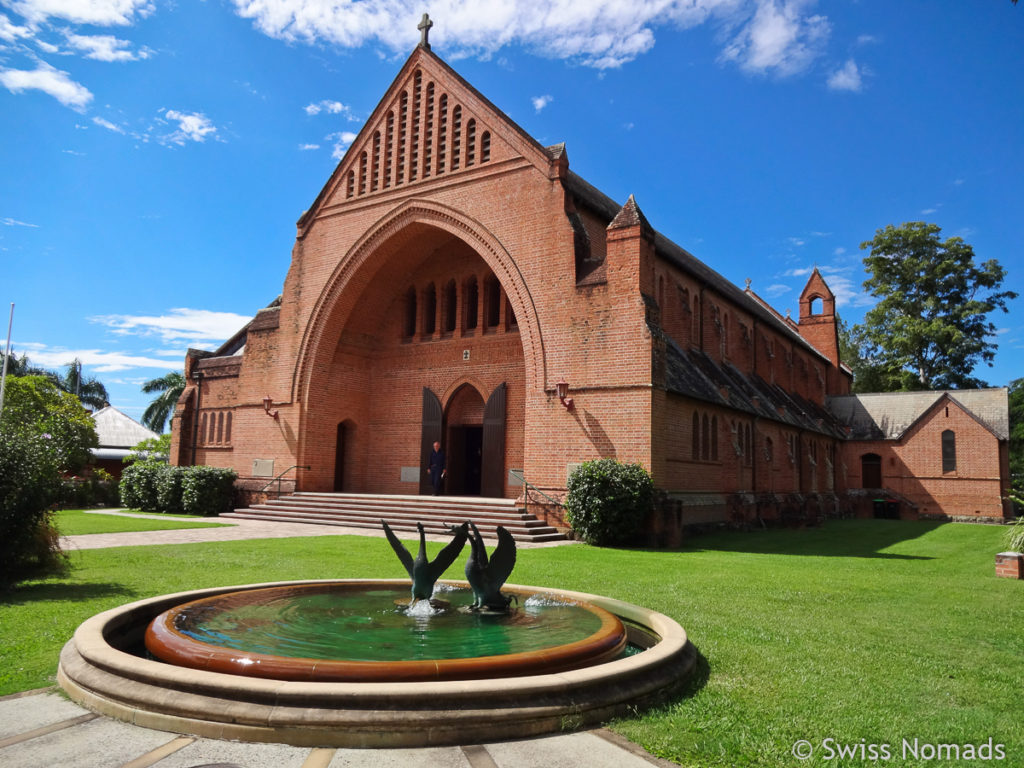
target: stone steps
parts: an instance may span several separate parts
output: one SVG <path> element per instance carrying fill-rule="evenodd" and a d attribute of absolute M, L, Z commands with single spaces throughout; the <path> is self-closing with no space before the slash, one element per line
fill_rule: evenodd
<path fill-rule="evenodd" d="M 416 523 L 421 521 L 427 534 L 450 535 L 449 527 L 472 519 L 484 537 L 493 538 L 499 525 L 504 526 L 518 543 L 564 540 L 565 536 L 555 528 L 546 524 L 509 499 L 485 499 L 474 497 L 446 497 L 299 492 L 220 516 L 224 517 L 380 529 L 381 518 L 397 533 L 417 532 Z"/>

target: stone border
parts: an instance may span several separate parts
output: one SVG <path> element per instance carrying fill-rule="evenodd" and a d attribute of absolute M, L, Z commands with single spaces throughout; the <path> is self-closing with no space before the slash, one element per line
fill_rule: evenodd
<path fill-rule="evenodd" d="M 535 591 L 590 602 L 648 631 L 633 632 L 640 641 L 648 632 L 660 639 L 643 653 L 579 670 L 514 678 L 443 682 L 395 683 L 309 683 L 262 680 L 178 667 L 132 655 L 119 648 L 140 646 L 146 625 L 163 610 L 186 601 L 249 588 L 320 583 L 333 580 L 310 580 L 213 588 L 161 596 L 121 606 L 86 620 L 62 650 L 57 680 L 72 700 L 97 712 L 140 726 L 206 737 L 318 747 L 418 747 L 469 744 L 573 730 L 654 704 L 677 692 L 694 667 L 697 654 L 680 625 L 667 616 L 642 607 L 598 595 L 529 587 Z M 408 580 L 376 580 L 406 585 Z"/>

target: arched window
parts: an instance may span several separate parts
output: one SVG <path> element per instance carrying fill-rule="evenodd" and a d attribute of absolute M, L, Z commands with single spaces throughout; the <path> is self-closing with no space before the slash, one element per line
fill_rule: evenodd
<path fill-rule="evenodd" d="M 351 199 L 354 195 L 355 189 L 355 174 L 354 170 L 350 170 L 347 175 L 346 197 Z"/>
<path fill-rule="evenodd" d="M 224 425 L 224 413 L 222 412 L 218 414 L 217 421 L 217 426 L 216 441 L 218 444 L 223 443 Z"/>
<path fill-rule="evenodd" d="M 437 174 L 444 173 L 446 161 L 447 144 L 448 108 L 448 97 L 445 93 L 439 100 L 438 130 L 437 167 Z"/>
<path fill-rule="evenodd" d="M 956 471 L 957 466 L 956 457 L 956 453 L 955 434 L 953 430 L 944 430 L 941 435 L 942 470 L 944 473 Z"/>
<path fill-rule="evenodd" d="M 417 297 L 415 287 L 410 287 L 406 295 L 406 302 L 404 322 L 404 336 L 409 337 L 413 337 L 416 331 L 417 309 Z"/>
<path fill-rule="evenodd" d="M 395 117 L 393 111 L 389 111 L 387 115 L 386 124 L 384 159 L 384 176 L 383 185 L 385 189 L 391 187 L 391 181 L 393 162 L 394 140 L 394 127 Z"/>
<path fill-rule="evenodd" d="M 423 336 L 430 336 L 436 331 L 436 321 L 437 299 L 436 289 L 433 283 L 429 284 L 424 293 L 423 320 L 422 326 L 423 330 Z"/>
<path fill-rule="evenodd" d="M 206 443 L 207 429 L 207 414 L 203 413 L 201 417 L 199 432 L 199 443 Z"/>
<path fill-rule="evenodd" d="M 710 435 L 710 422 L 707 414 L 702 414 L 702 429 L 701 452 L 701 458 L 706 461 L 711 458 L 710 453 L 711 436 Z"/>
<path fill-rule="evenodd" d="M 434 132 L 434 111 L 435 89 L 434 83 L 431 82 L 427 84 L 426 95 L 423 159 L 423 170 L 422 177 L 429 178 L 431 174 L 433 136 Z"/>
<path fill-rule="evenodd" d="M 411 135 L 411 155 L 409 169 L 409 182 L 415 181 L 418 172 L 422 92 L 422 74 L 418 69 L 414 75 L 414 81 Z"/>
<path fill-rule="evenodd" d="M 701 458 L 700 451 L 701 442 L 700 437 L 701 428 L 700 423 L 700 416 L 698 411 L 694 411 L 692 420 L 691 441 L 691 459 L 698 460 Z"/>
<path fill-rule="evenodd" d="M 405 177 L 405 161 L 408 125 L 408 93 L 403 91 L 400 97 L 399 108 L 399 117 L 396 168 L 396 184 L 400 184 L 404 183 Z"/>
<path fill-rule="evenodd" d="M 445 285 L 443 293 L 443 305 L 442 332 L 447 333 L 452 333 L 456 328 L 457 298 L 456 283 L 453 278 Z"/>
<path fill-rule="evenodd" d="M 373 135 L 373 150 L 370 174 L 370 185 L 371 191 L 377 191 L 379 182 L 380 157 L 381 147 L 381 136 L 380 131 L 375 131 Z"/>
<path fill-rule="evenodd" d="M 215 442 L 216 428 L 216 414 L 210 414 L 209 424 L 209 428 L 207 436 L 207 443 L 211 444 Z"/>
<path fill-rule="evenodd" d="M 718 460 L 718 427 L 717 416 L 713 416 L 711 422 L 711 434 L 710 438 L 711 442 L 711 458 L 714 462 Z"/>
<path fill-rule="evenodd" d="M 701 345 L 700 332 L 700 302 L 698 296 L 694 296 L 693 302 L 692 321 L 692 326 L 691 331 L 692 335 L 691 342 L 691 346 L 695 346 L 699 347 Z"/>
<path fill-rule="evenodd" d="M 462 135 L 462 113 L 461 106 L 454 106 L 452 114 L 452 135 L 451 158 L 451 171 L 459 169 Z"/>
<path fill-rule="evenodd" d="M 472 276 L 467 279 L 465 286 L 464 303 L 464 316 L 463 329 L 470 330 L 476 329 L 478 325 L 479 305 L 479 288 L 476 276 Z"/>
<path fill-rule="evenodd" d="M 882 487 L 881 457 L 875 453 L 862 454 L 861 461 L 862 487 L 874 489 Z"/>
<path fill-rule="evenodd" d="M 766 436 L 764 446 L 764 453 L 765 461 L 770 464 L 774 461 L 774 447 L 772 439 Z"/>
<path fill-rule="evenodd" d="M 466 159 L 465 166 L 469 167 L 473 165 L 475 161 L 476 122 L 473 118 L 467 121 L 466 134 Z"/>
<path fill-rule="evenodd" d="M 366 191 L 367 163 L 367 152 L 363 151 L 360 155 L 359 176 L 359 195 L 363 195 Z"/>
<path fill-rule="evenodd" d="M 485 131 L 481 137 L 481 148 L 480 152 L 481 156 L 481 163 L 485 163 L 489 161 L 490 157 L 491 143 L 491 137 L 489 132 Z"/>
<path fill-rule="evenodd" d="M 226 417 L 225 430 L 225 437 L 224 435 L 225 442 L 230 444 L 231 440 L 232 422 L 232 413 L 228 412 Z"/>
<path fill-rule="evenodd" d="M 485 328 L 494 328 L 498 326 L 500 321 L 500 312 L 501 290 L 500 285 L 496 278 L 492 276 L 486 279 L 484 287 L 485 293 L 484 299 L 485 303 L 484 309 L 485 313 Z"/>
<path fill-rule="evenodd" d="M 822 314 L 823 310 L 823 298 L 816 296 L 811 299 L 810 306 L 810 315 L 818 315 Z"/>

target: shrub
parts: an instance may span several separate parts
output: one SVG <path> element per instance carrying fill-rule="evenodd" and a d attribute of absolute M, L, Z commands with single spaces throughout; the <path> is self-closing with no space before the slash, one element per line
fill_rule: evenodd
<path fill-rule="evenodd" d="M 654 498 L 654 484 L 649 474 L 641 464 L 624 464 L 612 459 L 603 459 L 584 463 L 569 476 L 567 502 L 567 518 L 573 529 L 585 542 L 600 546 L 608 546 L 627 542 L 637 536 L 644 522 L 652 510 Z"/>
<path fill-rule="evenodd" d="M 183 511 L 188 514 L 208 516 L 215 516 L 223 512 L 230 511 L 234 493 L 234 483 L 238 474 L 233 470 L 203 466 L 185 467 L 181 485 L 181 494 Z"/>
<path fill-rule="evenodd" d="M 1024 552 L 1024 517 L 1019 517 L 1006 533 L 1006 542 L 1009 551 L 1020 552 Z"/>
<path fill-rule="evenodd" d="M 179 514 L 183 511 L 182 502 L 182 488 L 183 468 L 161 464 L 148 464 L 154 468 L 152 475 L 153 479 L 155 502 L 157 511 L 170 514 Z"/>
<path fill-rule="evenodd" d="M 27 577 L 42 573 L 60 571 L 66 566 L 66 559 L 59 549 L 59 538 L 52 526 L 48 509 L 59 493 L 60 482 L 56 452 L 52 448 L 50 435 L 17 428 L 0 431 L 0 588 L 5 588 Z"/>
<path fill-rule="evenodd" d="M 120 489 L 121 501 L 125 506 L 149 512 L 161 511 L 157 498 L 156 482 L 157 476 L 161 469 L 161 465 L 147 462 L 139 462 L 124 468 L 122 475 Z"/>

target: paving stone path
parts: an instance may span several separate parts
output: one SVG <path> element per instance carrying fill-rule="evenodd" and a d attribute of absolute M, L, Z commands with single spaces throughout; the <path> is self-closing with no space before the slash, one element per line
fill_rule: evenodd
<path fill-rule="evenodd" d="M 674 764 L 655 758 L 615 734 L 602 729 L 578 733 L 482 745 L 412 749 L 382 749 L 304 748 L 275 744 L 243 743 L 185 736 L 143 728 L 99 716 L 48 690 L 0 698 L 0 765 L 9 768 L 269 768 L 469 768 L 635 768 L 668 767 Z"/>

